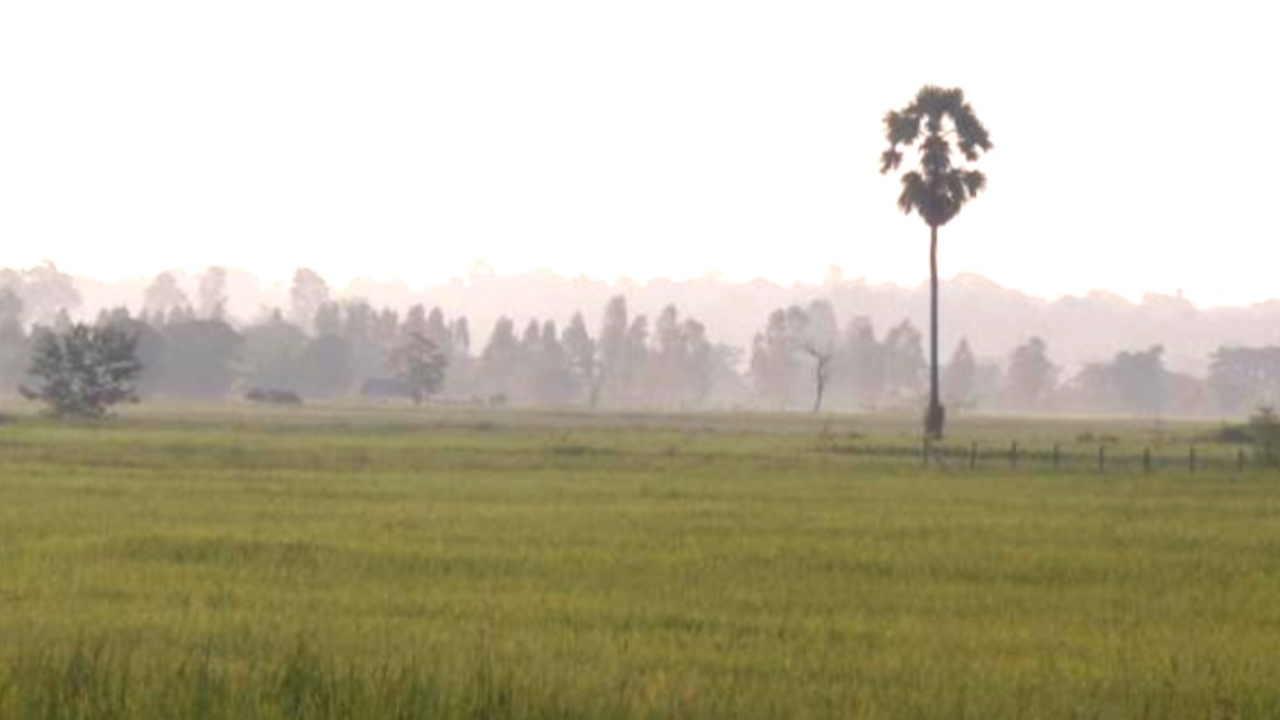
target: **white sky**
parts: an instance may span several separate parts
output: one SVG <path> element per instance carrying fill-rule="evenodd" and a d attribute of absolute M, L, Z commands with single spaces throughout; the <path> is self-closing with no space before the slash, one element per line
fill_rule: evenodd
<path fill-rule="evenodd" d="M 507 274 L 543 267 L 568 275 L 688 278 L 716 270 L 733 279 L 818 280 L 834 262 L 850 276 L 915 285 L 927 276 L 927 228 L 895 210 L 896 180 L 878 175 L 884 111 L 905 104 L 923 83 L 962 86 L 997 144 L 984 163 L 990 189 L 942 232 L 942 273 L 975 272 L 1046 297 L 1104 287 L 1131 297 L 1180 289 L 1199 304 L 1241 304 L 1279 295 L 1280 142 L 1271 137 L 1280 106 L 1278 20 L 1266 1 L 999 3 L 943 0 L 900 3 L 668 0 L 334 2 L 330 1 L 0 0 L 0 266 L 25 267 L 48 258 L 69 271 L 109 279 L 217 264 L 242 266 L 274 281 L 307 264 L 338 285 L 357 275 L 423 284 L 462 274 L 478 259 Z"/>

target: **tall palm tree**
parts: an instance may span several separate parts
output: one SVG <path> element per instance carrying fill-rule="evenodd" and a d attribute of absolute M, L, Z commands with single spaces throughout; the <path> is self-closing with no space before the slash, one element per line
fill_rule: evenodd
<path fill-rule="evenodd" d="M 887 174 L 898 169 L 903 162 L 903 148 L 918 147 L 919 163 L 901 176 L 902 191 L 897 203 L 906 215 L 916 211 L 930 229 L 930 282 L 931 296 L 930 399 L 925 418 L 925 434 L 928 439 L 941 440 L 946 414 L 940 400 L 938 356 L 938 298 L 937 247 L 938 229 L 955 217 L 966 203 L 984 189 L 987 180 L 981 172 L 964 164 L 977 161 L 980 154 L 993 148 L 988 133 L 959 88 L 923 86 L 913 101 L 903 109 L 887 112 L 884 122 L 889 147 L 882 155 L 881 174 Z M 953 162 L 953 151 L 958 148 L 963 159 L 960 163 Z"/>

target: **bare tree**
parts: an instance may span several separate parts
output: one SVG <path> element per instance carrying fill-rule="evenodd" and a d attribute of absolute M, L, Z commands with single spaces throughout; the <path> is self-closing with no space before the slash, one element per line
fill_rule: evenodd
<path fill-rule="evenodd" d="M 813 412 L 818 413 L 821 409 L 830 373 L 830 366 L 835 354 L 830 346 L 820 346 L 816 343 L 810 342 L 801 347 L 804 352 L 814 359 L 814 372 L 815 396 Z"/>

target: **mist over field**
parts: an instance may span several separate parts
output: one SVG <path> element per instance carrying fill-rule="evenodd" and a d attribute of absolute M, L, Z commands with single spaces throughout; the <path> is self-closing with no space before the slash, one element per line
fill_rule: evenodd
<path fill-rule="evenodd" d="M 927 283 L 912 286 L 872 282 L 833 266 L 822 283 L 781 284 L 763 279 L 735 283 L 712 276 L 693 280 L 607 281 L 583 277 L 565 277 L 549 271 L 501 276 L 479 263 L 467 275 L 442 284 L 413 287 L 403 282 L 360 279 L 331 289 L 333 298 L 403 311 L 417 303 L 469 318 L 477 341 L 483 342 L 497 319 L 506 315 L 521 326 L 529 319 L 552 319 L 564 325 L 575 312 L 582 312 L 591 326 L 597 325 L 606 302 L 615 295 L 625 296 L 633 311 L 655 317 L 669 304 L 705 323 L 711 339 L 747 350 L 773 310 L 825 299 L 843 322 L 863 316 L 885 330 L 905 319 L 920 329 L 928 326 Z M 1137 303 L 1101 288 L 1082 296 L 1046 298 L 999 285 L 977 274 L 965 273 L 943 280 L 942 345 L 949 350 L 966 337 L 977 356 L 1003 362 L 1015 346 L 1035 336 L 1046 340 L 1054 360 L 1066 369 L 1109 359 L 1117 352 L 1164 345 L 1169 369 L 1201 376 L 1208 371 L 1209 355 L 1222 346 L 1280 344 L 1280 298 L 1246 306 L 1204 307 L 1179 294 L 1148 293 Z M 276 308 L 287 310 L 290 305 L 289 284 L 264 282 L 246 270 L 228 269 L 227 308 L 230 319 L 241 325 L 259 320 Z M 120 307 L 143 310 L 149 276 L 111 283 L 78 276 L 73 281 L 83 300 L 72 315 L 91 319 L 103 310 Z M 171 273 L 188 299 L 198 298 L 199 275 L 176 270 Z"/>

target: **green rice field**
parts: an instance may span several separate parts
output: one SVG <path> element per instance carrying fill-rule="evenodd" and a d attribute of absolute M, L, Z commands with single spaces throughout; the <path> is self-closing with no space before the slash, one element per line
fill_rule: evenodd
<path fill-rule="evenodd" d="M 1100 474 L 1086 463 L 925 467 L 908 455 L 862 452 L 862 447 L 913 447 L 914 419 L 708 415 L 658 416 L 340 408 L 287 410 L 137 408 L 104 425 L 61 426 L 22 414 L 0 426 L 0 718 L 1280 718 L 1280 474 L 1261 468 L 1231 469 L 1235 449 L 1204 444 L 1204 426 L 1082 420 L 962 419 L 953 426 L 955 447 L 1058 444 L 1091 458 L 1094 438 L 1106 437 L 1116 456 L 1150 446 L 1179 459 L 1193 440 L 1224 463 L 1193 473 L 1173 466 L 1146 473 L 1131 464 Z"/>

